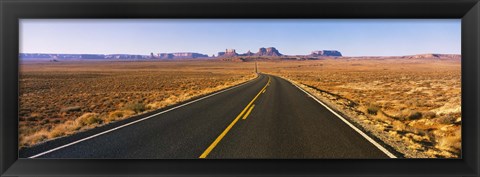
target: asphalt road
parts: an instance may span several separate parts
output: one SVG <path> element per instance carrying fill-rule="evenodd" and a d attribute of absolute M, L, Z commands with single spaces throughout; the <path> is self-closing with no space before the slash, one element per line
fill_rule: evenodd
<path fill-rule="evenodd" d="M 33 157 L 38 158 L 124 158 L 147 159 L 183 159 L 206 158 L 256 158 L 281 159 L 301 158 L 389 158 L 386 153 L 323 106 L 291 83 L 279 77 L 261 74 L 258 78 L 245 84 L 188 104 L 169 110 L 158 111 L 153 115 L 140 117 L 127 121 L 99 128 L 73 136 L 60 139 L 31 148 L 21 150 L 19 154 L 21 158 Z"/>

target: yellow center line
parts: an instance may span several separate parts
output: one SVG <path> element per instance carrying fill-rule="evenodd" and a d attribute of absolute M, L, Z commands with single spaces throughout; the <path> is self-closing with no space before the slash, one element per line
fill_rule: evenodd
<path fill-rule="evenodd" d="M 258 97 L 266 88 L 267 86 L 270 82 L 270 75 L 267 83 L 260 91 L 242 111 L 227 127 L 212 143 L 201 155 L 199 158 L 206 158 L 208 155 L 216 146 L 223 138 L 236 123 L 246 111 L 253 103 Z"/>
<path fill-rule="evenodd" d="M 242 119 L 245 120 L 251 112 L 255 105 L 254 103 L 249 109 Z"/>

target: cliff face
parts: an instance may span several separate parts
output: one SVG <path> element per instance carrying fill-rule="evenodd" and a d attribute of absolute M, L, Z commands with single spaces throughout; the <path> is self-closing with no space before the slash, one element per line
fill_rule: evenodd
<path fill-rule="evenodd" d="M 343 55 L 338 51 L 336 50 L 321 50 L 317 51 L 314 51 L 309 55 L 314 57 L 323 56 L 332 56 L 339 57 Z"/>
<path fill-rule="evenodd" d="M 254 55 L 257 56 L 282 56 L 282 55 L 277 49 L 273 47 L 265 48 L 261 47 L 263 48 L 260 48 L 258 52 Z"/>

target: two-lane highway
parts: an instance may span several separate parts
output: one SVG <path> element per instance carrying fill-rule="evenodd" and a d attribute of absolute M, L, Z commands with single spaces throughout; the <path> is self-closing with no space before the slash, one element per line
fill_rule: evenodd
<path fill-rule="evenodd" d="M 388 158 L 393 156 L 353 128 L 325 107 L 288 81 L 275 76 L 260 74 L 258 78 L 245 84 L 202 98 L 127 124 L 120 125 L 111 129 L 83 137 L 68 137 L 55 140 L 63 143 L 47 143 L 20 151 L 20 157 L 49 158 L 136 158 L 140 159 L 215 158 Z"/>
<path fill-rule="evenodd" d="M 271 82 L 262 95 L 255 103 L 255 107 L 244 121 L 238 124 L 224 139 L 208 157 L 213 158 L 323 158 L 389 158 L 386 154 L 380 150 L 324 107 L 286 80 L 274 76 L 270 76 Z"/>

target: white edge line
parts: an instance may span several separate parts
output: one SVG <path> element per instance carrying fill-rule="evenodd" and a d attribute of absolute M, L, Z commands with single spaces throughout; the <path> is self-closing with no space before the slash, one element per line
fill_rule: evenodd
<path fill-rule="evenodd" d="M 257 76 L 257 77 L 244 83 L 232 87 L 203 97 L 197 99 L 174 107 L 160 112 L 132 122 L 113 128 L 85 138 L 66 144 L 52 149 L 38 154 L 27 158 L 34 158 L 53 152 L 64 148 L 81 142 L 84 141 L 91 139 L 104 134 L 117 130 L 136 123 L 146 120 L 159 115 L 179 108 L 196 102 L 213 96 L 227 91 L 241 86 L 246 84 L 258 78 L 260 75 Z"/>
<path fill-rule="evenodd" d="M 361 135 L 367 140 L 375 146 L 384 153 L 391 158 L 398 158 L 390 152 L 384 147 L 378 143 L 370 137 L 365 133 L 356 127 L 348 121 L 343 117 L 337 113 L 325 104 L 319 100 L 314 96 L 292 82 L 291 82 L 294 86 L 308 95 L 313 99 L 322 105 L 339 118 L 345 123 Z"/>

